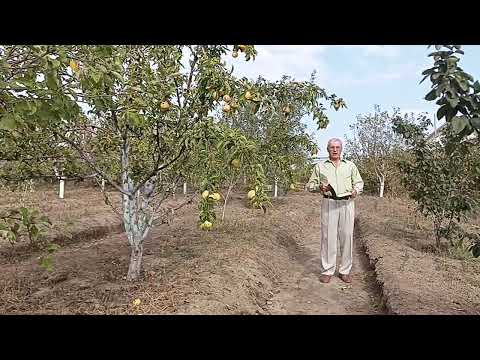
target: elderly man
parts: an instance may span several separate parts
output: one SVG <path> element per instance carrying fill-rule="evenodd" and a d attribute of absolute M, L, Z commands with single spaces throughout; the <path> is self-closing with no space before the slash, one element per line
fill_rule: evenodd
<path fill-rule="evenodd" d="M 350 272 L 352 268 L 353 235 L 354 225 L 354 198 L 362 192 L 364 183 L 355 164 L 350 161 L 341 158 L 342 146 L 341 140 L 335 138 L 328 140 L 327 149 L 330 158 L 316 165 L 307 185 L 308 190 L 313 192 L 320 191 L 324 197 L 321 206 L 321 274 L 320 281 L 327 284 L 336 270 L 337 248 L 337 239 L 340 243 L 341 255 L 341 260 L 339 268 L 339 276 L 345 282 L 350 283 L 352 279 Z"/>

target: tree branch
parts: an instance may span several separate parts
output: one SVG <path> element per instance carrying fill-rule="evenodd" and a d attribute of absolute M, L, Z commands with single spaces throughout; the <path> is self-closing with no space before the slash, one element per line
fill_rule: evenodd
<path fill-rule="evenodd" d="M 104 178 L 113 186 L 119 191 L 125 195 L 130 196 L 131 194 L 130 192 L 126 191 L 120 186 L 116 183 L 104 172 L 97 166 L 93 162 L 89 157 L 79 146 L 69 139 L 62 134 L 55 130 L 53 130 L 55 134 L 68 143 L 75 149 L 80 156 L 86 163 L 90 167 L 98 174 Z"/>
<path fill-rule="evenodd" d="M 140 188 L 160 171 L 164 169 L 172 164 L 180 158 L 185 149 L 185 144 L 183 144 L 182 147 L 177 155 L 172 160 L 165 164 L 159 167 L 158 164 L 155 168 L 150 174 L 133 189 L 132 194 L 135 194 Z"/>

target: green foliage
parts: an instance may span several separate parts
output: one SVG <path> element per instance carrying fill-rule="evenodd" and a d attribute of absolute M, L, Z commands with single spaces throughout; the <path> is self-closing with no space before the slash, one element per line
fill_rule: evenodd
<path fill-rule="evenodd" d="M 375 105 L 374 109 L 374 113 L 358 115 L 355 123 L 350 126 L 353 134 L 351 138 L 347 137 L 345 147 L 345 156 L 354 162 L 357 166 L 362 174 L 365 184 L 365 191 L 378 192 L 381 187 L 382 182 L 390 193 L 397 194 L 401 191 L 397 179 L 401 176 L 397 166 L 397 162 L 401 157 L 405 156 L 404 151 L 405 146 L 401 137 L 393 131 L 392 124 L 393 119 L 399 117 L 406 119 L 410 118 L 414 115 L 401 114 L 400 109 L 394 109 L 392 113 L 381 110 L 380 106 Z"/>
<path fill-rule="evenodd" d="M 420 212 L 433 220 L 436 241 L 438 247 L 442 238 L 450 239 L 453 230 L 456 224 L 463 220 L 478 207 L 480 175 L 478 171 L 480 164 L 478 154 L 466 141 L 458 143 L 447 151 L 447 146 L 454 136 L 447 128 L 440 142 L 428 142 L 426 136 L 426 131 L 431 122 L 423 116 L 418 125 L 398 118 L 394 122 L 394 130 L 403 137 L 409 146 L 412 155 L 411 159 L 400 161 L 399 166 L 403 173 L 403 183 L 410 196 L 416 203 Z"/>
<path fill-rule="evenodd" d="M 329 103 L 336 110 L 346 106 L 344 101 L 334 94 L 328 95 L 326 91 L 315 83 L 315 72 L 309 81 L 298 82 L 287 76 L 276 82 L 271 82 L 260 77 L 254 82 L 243 79 L 242 81 L 253 97 L 245 106 L 233 114 L 224 115 L 222 122 L 242 131 L 258 144 L 258 160 L 270 182 L 277 181 L 284 184 L 288 190 L 290 185 L 298 180 L 301 172 L 308 166 L 310 156 L 316 147 L 313 137 L 306 133 L 306 126 L 300 120 L 305 116 L 312 116 L 317 123 L 319 130 L 324 128 L 329 124 L 324 103 Z"/>
<path fill-rule="evenodd" d="M 0 214 L 0 237 L 2 237 L 9 241 L 12 245 L 20 241 L 25 238 L 28 238 L 30 246 L 40 248 L 45 245 L 45 234 L 51 224 L 50 220 L 45 216 L 40 216 L 38 210 L 27 209 L 25 206 L 18 209 L 14 209 L 1 213 Z"/>
<path fill-rule="evenodd" d="M 435 51 L 428 55 L 434 59 L 434 66 L 422 72 L 423 77 L 422 82 L 429 77 L 432 84 L 432 90 L 424 97 L 428 101 L 438 100 L 435 103 L 440 106 L 437 112 L 437 116 L 439 120 L 444 119 L 451 125 L 457 140 L 461 139 L 475 132 L 480 133 L 480 83 L 458 66 L 461 57 L 464 53 L 460 45 L 435 45 Z"/>

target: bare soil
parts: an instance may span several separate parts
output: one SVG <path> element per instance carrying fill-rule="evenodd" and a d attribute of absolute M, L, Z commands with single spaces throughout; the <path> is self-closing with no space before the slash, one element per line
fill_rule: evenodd
<path fill-rule="evenodd" d="M 319 213 L 321 198 L 317 195 L 300 192 L 276 199 L 266 213 L 246 207 L 245 194 L 236 193 L 227 208 L 226 220 L 210 232 L 200 231 L 196 225 L 198 216 L 195 203 L 181 208 L 171 225 L 161 225 L 152 231 L 145 244 L 142 280 L 132 284 L 125 280 L 129 256 L 129 249 L 118 218 L 103 201 L 99 192 L 87 188 L 67 191 L 65 200 L 57 199 L 54 191 L 28 195 L 30 204 L 36 204 L 51 217 L 56 227 L 50 235 L 62 243 L 62 247 L 54 256 L 54 271 L 48 272 L 39 267 L 35 253 L 12 251 L 7 244 L 1 245 L 0 262 L 0 313 L 5 314 L 375 314 L 383 313 L 372 272 L 360 246 L 355 250 L 354 283 L 346 284 L 335 277 L 330 284 L 319 283 Z M 68 232 L 70 241 L 62 241 L 62 226 L 70 226 Z M 0 206 L 12 206 L 12 200 L 3 195 Z M 132 304 L 135 299 L 141 300 L 139 305 Z M 182 196 L 177 196 L 176 202 L 182 202 Z"/>
<path fill-rule="evenodd" d="M 371 197 L 363 197 L 359 203 L 359 218 L 357 239 L 365 247 L 369 257 L 376 270 L 377 279 L 383 288 L 383 293 L 388 311 L 395 314 L 480 314 L 480 259 L 464 258 L 440 251 L 433 251 L 434 240 L 432 234 L 432 224 L 413 212 L 412 206 L 408 201 L 397 199 L 382 199 Z M 468 225 L 478 228 L 478 218 Z"/>

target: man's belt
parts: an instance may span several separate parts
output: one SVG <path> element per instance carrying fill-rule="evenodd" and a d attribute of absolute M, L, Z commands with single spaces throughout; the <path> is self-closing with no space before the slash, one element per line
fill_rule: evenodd
<path fill-rule="evenodd" d="M 338 200 L 348 200 L 352 197 L 350 195 L 341 197 L 333 196 L 323 195 L 323 197 L 327 199 Z"/>

